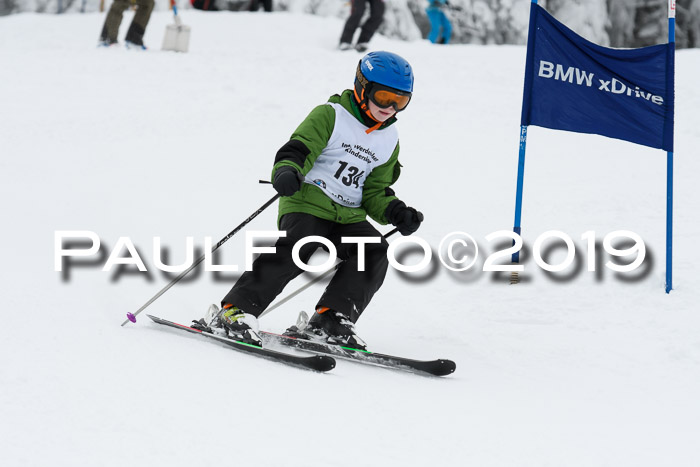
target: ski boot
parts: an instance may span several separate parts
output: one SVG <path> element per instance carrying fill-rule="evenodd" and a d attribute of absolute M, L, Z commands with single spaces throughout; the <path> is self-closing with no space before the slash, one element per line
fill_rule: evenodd
<path fill-rule="evenodd" d="M 366 344 L 355 332 L 354 325 L 347 316 L 339 312 L 330 309 L 326 307 L 319 307 L 310 319 L 306 318 L 306 313 L 302 312 L 300 315 L 296 325 L 288 328 L 284 335 L 292 337 L 329 343 L 361 350 L 366 350 Z"/>
<path fill-rule="evenodd" d="M 144 51 L 148 50 L 147 46 L 145 46 L 142 42 L 140 43 L 130 41 L 126 40 L 128 41 L 125 41 L 125 47 L 130 50 L 133 50 Z"/>
<path fill-rule="evenodd" d="M 100 39 L 98 43 L 98 47 L 103 47 L 107 48 L 109 47 L 118 45 L 118 41 L 117 40 L 113 40 L 105 37 L 100 38 Z"/>
<path fill-rule="evenodd" d="M 227 304 L 219 311 L 217 306 L 215 310 L 210 307 L 209 313 L 213 314 L 212 318 L 208 324 L 214 334 L 223 334 L 232 339 L 260 347 L 262 347 L 262 340 L 258 332 L 258 324 L 257 319 L 254 315 L 248 314 L 233 305 Z M 212 311 L 217 311 L 214 315 Z"/>
<path fill-rule="evenodd" d="M 350 50 L 354 47 L 349 43 L 345 42 L 341 42 L 338 47 L 338 49 L 341 51 L 345 51 Z"/>
<path fill-rule="evenodd" d="M 369 44 L 365 42 L 361 43 L 356 44 L 355 48 L 358 52 L 362 53 L 366 52 L 369 48 Z"/>

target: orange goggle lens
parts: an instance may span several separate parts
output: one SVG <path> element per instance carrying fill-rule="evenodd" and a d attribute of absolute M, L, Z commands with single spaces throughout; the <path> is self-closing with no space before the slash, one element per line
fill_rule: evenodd
<path fill-rule="evenodd" d="M 384 89 L 379 89 L 374 91 L 370 97 L 372 101 L 380 107 L 385 108 L 390 107 L 394 107 L 396 111 L 404 110 L 410 101 L 411 97 L 411 93 L 400 93 Z"/>

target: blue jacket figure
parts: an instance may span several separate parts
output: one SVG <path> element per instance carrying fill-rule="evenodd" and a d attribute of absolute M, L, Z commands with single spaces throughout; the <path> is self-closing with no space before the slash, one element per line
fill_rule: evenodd
<path fill-rule="evenodd" d="M 444 11 L 444 9 L 448 4 L 447 0 L 428 0 L 429 4 L 428 8 L 425 9 L 431 25 L 431 30 L 427 38 L 433 43 L 449 44 L 452 29 L 451 23 Z"/>

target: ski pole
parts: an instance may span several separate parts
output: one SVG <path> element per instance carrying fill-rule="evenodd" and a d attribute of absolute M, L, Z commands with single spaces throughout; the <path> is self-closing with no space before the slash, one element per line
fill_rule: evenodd
<path fill-rule="evenodd" d="M 188 269 L 184 271 L 174 279 L 149 300 L 134 313 L 127 313 L 127 319 L 120 325 L 123 326 L 130 322 L 136 323 L 136 316 L 146 308 L 189 273 L 205 259 L 206 254 L 196 260 Z M 218 242 L 212 249 L 210 253 L 213 253 L 230 238 L 237 233 L 263 211 L 277 200 L 280 196 L 278 193 L 274 196 L 250 216 Z"/>
<path fill-rule="evenodd" d="M 322 274 L 316 277 L 295 291 L 291 293 L 273 305 L 267 308 L 264 312 L 260 314 L 258 318 L 260 318 L 295 297 L 302 292 L 314 284 L 318 282 L 327 277 L 339 268 L 339 266 L 345 261 L 342 260 Z M 399 231 L 397 227 L 381 237 L 386 239 L 395 233 Z"/>

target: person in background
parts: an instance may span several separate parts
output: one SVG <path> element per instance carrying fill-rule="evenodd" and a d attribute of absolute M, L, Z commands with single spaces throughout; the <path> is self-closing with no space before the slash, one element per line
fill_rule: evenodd
<path fill-rule="evenodd" d="M 260 7 L 261 2 L 262 4 L 265 12 L 272 12 L 273 5 L 273 1 L 271 0 L 262 0 L 262 2 L 259 0 L 251 0 L 249 8 L 249 11 L 258 11 Z"/>
<path fill-rule="evenodd" d="M 369 42 L 374 34 L 382 23 L 385 10 L 385 5 L 384 0 L 351 0 L 351 13 L 345 24 L 340 40 L 339 50 L 349 50 L 353 48 L 352 43 L 355 32 L 359 25 L 365 11 L 366 2 L 370 4 L 370 15 L 363 25 L 357 43 L 354 48 L 360 52 L 364 52 L 368 50 L 369 46 Z"/>
<path fill-rule="evenodd" d="M 428 0 L 429 6 L 425 9 L 431 25 L 431 29 L 428 38 L 431 43 L 448 44 L 450 40 L 452 29 L 451 23 L 444 10 L 449 4 L 447 0 Z"/>
<path fill-rule="evenodd" d="M 143 37 L 151 15 L 154 5 L 154 0 L 135 0 L 137 7 L 136 12 L 126 35 L 125 40 L 126 46 L 147 50 L 143 42 Z M 106 17 L 100 38 L 99 45 L 108 47 L 118 43 L 117 39 L 120 25 L 122 21 L 124 11 L 131 6 L 131 0 L 114 0 Z"/>
<path fill-rule="evenodd" d="M 216 0 L 189 0 L 193 8 L 205 11 L 217 11 L 220 9 L 216 5 Z"/>

